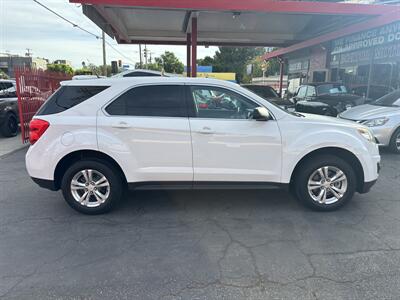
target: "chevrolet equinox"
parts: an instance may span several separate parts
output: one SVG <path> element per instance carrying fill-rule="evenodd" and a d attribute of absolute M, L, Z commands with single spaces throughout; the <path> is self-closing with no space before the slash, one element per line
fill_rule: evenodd
<path fill-rule="evenodd" d="M 30 123 L 30 147 L 26 155 L 26 165 L 30 176 L 40 186 L 53 190 L 62 190 L 65 200 L 73 208 L 85 214 L 97 214 L 109 211 L 119 202 L 125 188 L 145 189 L 166 188 L 263 188 L 271 185 L 286 187 L 302 202 L 313 209 L 324 211 L 336 209 L 349 201 L 355 192 L 366 193 L 378 178 L 380 158 L 378 147 L 373 136 L 368 128 L 359 124 L 324 116 L 288 112 L 236 84 L 223 81 L 206 79 L 166 77 L 137 77 L 133 78 L 99 79 L 63 82 L 61 86 L 40 109 Z"/>

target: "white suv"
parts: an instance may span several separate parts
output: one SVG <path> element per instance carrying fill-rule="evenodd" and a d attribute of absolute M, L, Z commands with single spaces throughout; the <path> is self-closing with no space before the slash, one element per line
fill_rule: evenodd
<path fill-rule="evenodd" d="M 380 159 L 378 148 L 369 129 L 359 124 L 323 116 L 289 113 L 234 83 L 209 79 L 137 77 L 133 78 L 76 81 L 64 82 L 59 90 L 43 105 L 30 124 L 30 137 L 31 145 L 26 156 L 27 169 L 33 180 L 41 186 L 54 190 L 62 189 L 65 200 L 75 209 L 86 214 L 96 214 L 108 211 L 119 201 L 125 187 L 147 189 L 162 188 L 262 188 L 273 185 L 289 187 L 296 197 L 312 208 L 319 210 L 332 210 L 348 202 L 356 191 L 362 193 L 367 192 L 377 179 Z"/>

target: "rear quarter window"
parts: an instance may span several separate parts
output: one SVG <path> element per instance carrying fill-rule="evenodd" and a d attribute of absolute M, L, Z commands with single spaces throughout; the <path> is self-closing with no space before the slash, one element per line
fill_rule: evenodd
<path fill-rule="evenodd" d="M 103 91 L 110 86 L 62 86 L 51 96 L 39 110 L 36 115 L 45 115 L 59 113 L 67 110 L 87 100 Z"/>

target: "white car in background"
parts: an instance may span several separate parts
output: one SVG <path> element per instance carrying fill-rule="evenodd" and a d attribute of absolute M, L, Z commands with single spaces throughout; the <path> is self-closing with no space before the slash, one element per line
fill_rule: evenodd
<path fill-rule="evenodd" d="M 399 89 L 376 100 L 368 104 L 355 107 L 344 112 L 339 115 L 340 118 L 354 121 L 367 126 L 370 128 L 376 138 L 378 144 L 382 146 L 387 146 L 394 152 L 400 154 L 400 89 Z"/>
<path fill-rule="evenodd" d="M 54 190 L 62 189 L 64 197 L 70 206 L 83 213 L 94 214 L 107 212 L 120 200 L 123 190 L 127 187 L 137 189 L 174 188 L 261 188 L 273 186 L 289 187 L 299 200 L 314 209 L 326 211 L 336 209 L 349 201 L 355 192 L 366 193 L 378 178 L 380 158 L 378 147 L 373 136 L 368 128 L 359 124 L 323 116 L 288 113 L 239 85 L 225 81 L 195 78 L 137 77 L 133 78 L 75 81 L 63 82 L 61 88 L 42 106 L 30 124 L 30 147 L 26 156 L 26 167 L 33 180 L 41 186 Z"/>

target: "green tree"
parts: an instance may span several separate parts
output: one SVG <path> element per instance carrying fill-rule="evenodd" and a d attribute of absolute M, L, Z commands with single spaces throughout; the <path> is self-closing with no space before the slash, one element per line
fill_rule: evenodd
<path fill-rule="evenodd" d="M 251 47 L 219 47 L 219 50 L 215 53 L 214 57 L 213 72 L 232 72 L 236 73 L 236 78 L 238 82 L 243 82 L 245 78 L 246 72 L 246 66 L 250 63 L 257 57 L 261 56 L 265 51 L 262 47 L 257 48 Z"/>
<path fill-rule="evenodd" d="M 165 51 L 165 53 L 160 56 L 155 58 L 155 64 L 159 66 L 166 72 L 171 73 L 182 74 L 184 70 L 184 66 L 182 62 L 177 58 L 173 52 Z"/>
<path fill-rule="evenodd" d="M 54 72 L 59 72 L 64 73 L 69 75 L 73 75 L 74 74 L 74 70 L 69 65 L 63 64 L 48 64 L 47 66 L 47 70 Z"/>
<path fill-rule="evenodd" d="M 0 79 L 9 79 L 9 77 L 4 71 L 0 70 Z"/>
<path fill-rule="evenodd" d="M 213 58 L 209 56 L 207 56 L 202 59 L 198 59 L 197 61 L 197 65 L 202 66 L 213 66 L 215 62 Z"/>

